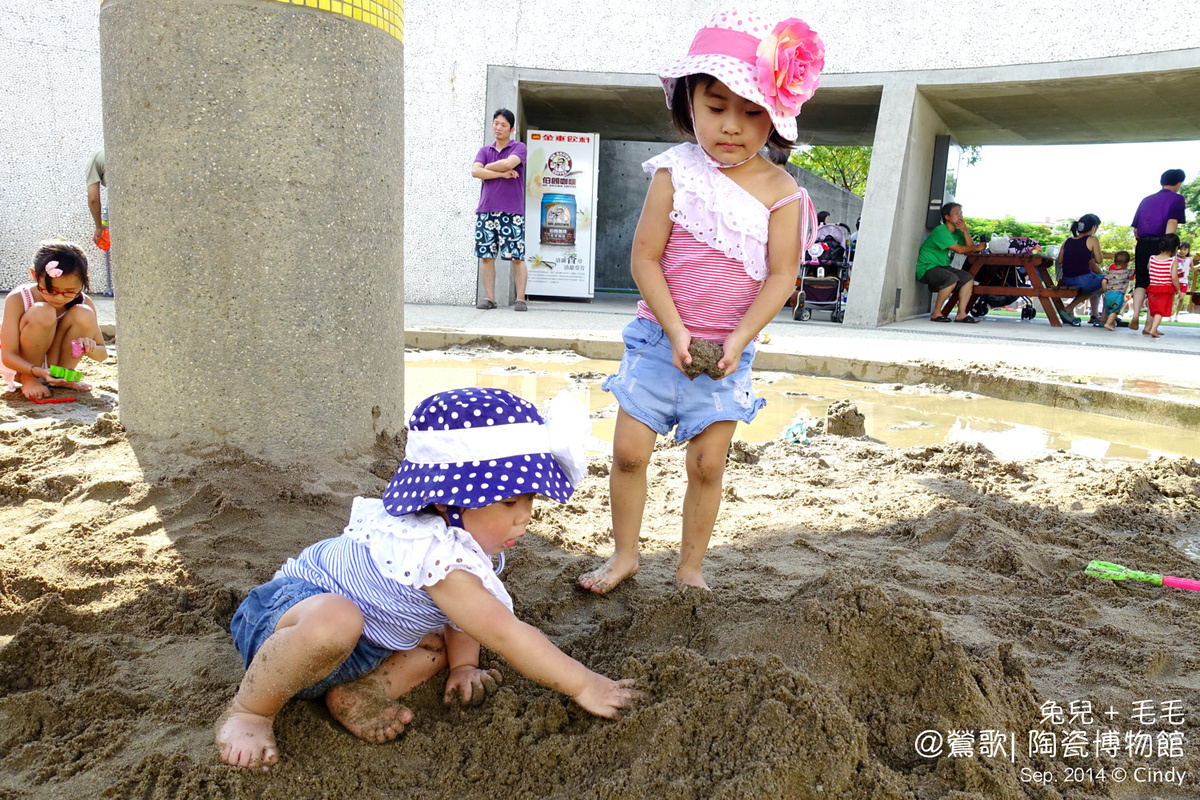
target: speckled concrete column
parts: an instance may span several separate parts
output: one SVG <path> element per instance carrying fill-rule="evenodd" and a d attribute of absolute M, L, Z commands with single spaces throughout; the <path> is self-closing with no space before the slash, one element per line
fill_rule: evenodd
<path fill-rule="evenodd" d="M 308 5 L 270 0 L 104 0 L 99 16 L 107 172 L 114 256 L 123 265 L 117 309 L 121 422 L 133 433 L 225 443 L 280 459 L 320 451 L 360 451 L 403 425 L 403 285 L 402 280 L 403 50 L 399 2 L 309 0 Z"/>

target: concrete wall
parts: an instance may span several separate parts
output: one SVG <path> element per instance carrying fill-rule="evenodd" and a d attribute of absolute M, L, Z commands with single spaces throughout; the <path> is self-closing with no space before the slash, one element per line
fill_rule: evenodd
<path fill-rule="evenodd" d="M 405 7 L 408 22 L 406 119 L 410 120 L 406 145 L 408 218 L 406 224 L 407 300 L 420 303 L 471 303 L 476 299 L 478 261 L 472 256 L 473 212 L 480 186 L 468 173 L 473 154 L 491 138 L 488 93 L 488 67 L 648 74 L 685 52 L 694 33 L 718 5 L 694 0 L 649 6 L 628 0 L 599 4 L 563 4 L 549 0 L 521 0 L 503 15 L 481 0 L 460 0 L 449 15 L 441 4 L 412 0 Z M 1033 5 L 1024 0 L 996 0 L 984 14 L 972 5 L 948 6 L 939 0 L 852 0 L 805 8 L 799 13 L 821 33 L 827 45 L 827 74 L 983 67 L 1169 51 L 1200 38 L 1200 6 L 1153 0 L 1136 7 L 1138 20 L 1170 19 L 1171 36 L 1163 36 L 1161 24 L 1131 24 L 1129 5 L 1121 0 L 1064 0 Z M 753 6 L 763 16 L 781 18 L 798 13 L 794 3 L 766 0 Z M 515 103 L 515 79 L 502 91 Z M 989 20 L 1020 20 L 1019 24 L 992 25 Z"/>
<path fill-rule="evenodd" d="M 278 457 L 297 457 L 313 451 L 361 451 L 373 445 L 378 434 L 401 430 L 403 417 L 403 47 L 397 38 L 365 22 L 271 0 L 109 0 L 101 8 L 105 130 L 115 261 L 127 265 L 115 299 L 121 326 L 121 422 L 134 433 L 218 442 Z"/>
<path fill-rule="evenodd" d="M 475 296 L 477 261 L 472 257 L 473 211 L 480 187 L 468 174 L 472 156 L 489 136 L 488 66 L 581 70 L 646 75 L 685 51 L 696 29 L 718 5 L 708 0 L 690 0 L 654 6 L 628 0 L 599 4 L 563 4 L 546 0 L 518 0 L 501 14 L 482 0 L 459 0 L 450 14 L 441 2 L 410 0 L 406 5 L 406 198 L 407 300 L 467 303 Z M 799 13 L 821 32 L 828 49 L 826 75 L 1062 62 L 1088 58 L 1166 52 L 1200 40 L 1200 4 L 1148 0 L 1131 9 L 1123 0 L 1062 0 L 1033 4 L 1023 0 L 997 0 L 983 13 L 969 4 L 956 6 L 933 0 L 846 0 L 837 4 L 807 6 Z M 99 71 L 95 0 L 56 0 L 52 3 L 0 0 L 6 23 L 0 30 L 0 62 L 9 78 L 0 133 L 6 176 L 0 206 L 0 284 L 8 286 L 25 276 L 34 242 L 52 233 L 87 240 L 90 227 L 81 185 L 84 158 L 99 142 Z M 794 3 L 764 0 L 753 5 L 764 16 L 779 18 L 798 13 Z M 48 100 L 72 113 L 58 116 L 52 133 L 42 132 L 41 119 Z M 1170 36 L 1156 20 L 1170 20 Z M 515 95 L 509 108 L 520 112 Z"/>
<path fill-rule="evenodd" d="M 105 282 L 104 256 L 91 242 L 93 226 L 86 202 L 85 167 L 90 152 L 102 145 L 101 92 L 96 0 L 57 0 L 45 3 L 30 3 L 23 0 L 0 0 L 0 71 L 5 77 L 3 111 L 0 115 L 0 217 L 0 290 L 29 280 L 29 271 L 38 242 L 60 236 L 80 243 L 88 257 L 93 290 L 103 290 Z"/>
<path fill-rule="evenodd" d="M 672 145 L 659 142 L 607 141 L 602 139 L 600 144 L 599 183 L 596 216 L 597 247 L 595 285 L 599 288 L 636 290 L 630 270 L 630 258 L 634 235 L 651 177 L 640 167 L 643 162 L 667 149 Z"/>
<path fill-rule="evenodd" d="M 906 319 L 929 311 L 930 291 L 915 280 L 915 258 L 926 233 L 924 228 L 936 136 L 947 132 L 944 124 L 914 85 L 886 87 L 882 98 L 863 215 L 845 321 L 849 325 L 871 326 Z"/>
<path fill-rule="evenodd" d="M 789 171 L 796 179 L 798 184 L 808 192 L 816 210 L 830 212 L 830 223 L 845 223 L 853 234 L 855 227 L 855 223 L 862 212 L 864 199 L 814 174 L 789 165 Z"/>

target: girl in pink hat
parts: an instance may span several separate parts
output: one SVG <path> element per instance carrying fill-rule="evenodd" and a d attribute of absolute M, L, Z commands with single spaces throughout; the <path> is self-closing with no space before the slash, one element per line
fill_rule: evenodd
<path fill-rule="evenodd" d="M 676 441 L 687 441 L 687 488 L 683 506 L 682 543 L 675 579 L 677 586 L 707 587 L 700 568 L 719 511 L 725 458 L 738 421 L 750 422 L 765 403 L 752 394 L 750 371 L 756 335 L 773 319 L 793 291 L 802 252 L 811 245 L 817 220 L 810 199 L 788 173 L 762 156 L 763 147 L 787 153 L 797 136 L 796 117 L 816 88 L 824 60 L 824 45 L 808 25 L 794 17 L 772 25 L 747 12 L 719 12 L 697 33 L 686 56 L 659 72 L 674 125 L 691 139 L 646 162 L 642 167 L 653 175 L 632 249 L 632 273 L 642 294 L 636 317 L 623 333 L 626 349 L 619 371 L 602 385 L 618 399 L 610 488 L 615 553 L 602 566 L 579 577 L 580 586 L 601 594 L 638 571 L 638 540 L 647 491 L 646 471 L 657 436 L 675 430 Z M 715 368 L 692 379 L 683 371 L 692 364 L 691 343 L 699 338 L 717 344 L 722 354 Z"/>

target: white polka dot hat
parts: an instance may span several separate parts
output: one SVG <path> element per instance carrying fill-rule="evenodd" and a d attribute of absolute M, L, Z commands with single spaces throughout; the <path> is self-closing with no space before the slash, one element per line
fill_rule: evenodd
<path fill-rule="evenodd" d="M 740 96 L 765 108 L 779 134 L 789 141 L 795 141 L 797 136 L 796 118 L 803 102 L 810 98 L 819 84 L 819 75 L 824 66 L 824 45 L 818 35 L 801 20 L 792 18 L 771 25 L 753 13 L 737 10 L 718 11 L 698 32 L 686 56 L 664 67 L 658 74 L 663 84 L 667 105 L 671 106 L 676 79 L 695 74 L 706 74 L 715 77 Z"/>
<path fill-rule="evenodd" d="M 435 504 L 475 509 L 524 493 L 541 494 L 565 504 L 586 471 L 585 443 L 591 423 L 582 404 L 565 390 L 551 402 L 545 421 L 531 403 L 505 390 L 484 388 L 464 388 L 438 393 L 422 401 L 410 415 L 405 457 L 382 497 L 385 510 L 396 517 Z"/>

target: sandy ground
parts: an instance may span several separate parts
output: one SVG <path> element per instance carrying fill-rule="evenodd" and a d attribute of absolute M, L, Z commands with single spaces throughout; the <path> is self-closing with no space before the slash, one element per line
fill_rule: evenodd
<path fill-rule="evenodd" d="M 607 460 L 598 456 L 569 506 L 539 501 L 529 533 L 512 553 L 506 579 L 520 617 L 542 628 L 561 648 L 605 674 L 637 678 L 647 698 L 618 722 L 594 718 L 485 653 L 484 664 L 502 670 L 504 687 L 480 708 L 443 708 L 440 677 L 405 699 L 417 718 L 400 740 L 380 746 L 357 741 L 332 721 L 321 703 L 289 702 L 277 721 L 282 762 L 271 774 L 250 774 L 218 763 L 210 725 L 233 694 L 243 670 L 226 628 L 240 598 L 306 544 L 340 532 L 354 495 L 378 496 L 398 454 L 388 442 L 360 457 L 277 466 L 224 448 L 130 437 L 115 419 L 116 366 L 110 363 L 88 370 L 99 391 L 85 402 L 48 406 L 0 400 L 0 798 L 678 798 L 924 798 L 1196 797 L 1199 619 L 1195 592 L 1089 579 L 1080 570 L 1093 557 L 1183 576 L 1200 576 L 1175 543 L 1200 533 L 1200 464 L 1194 461 L 1099 462 L 1063 453 L 1028 462 L 1003 461 L 976 444 L 894 449 L 860 438 L 814 435 L 807 444 L 734 445 L 727 474 L 725 501 L 705 567 L 713 593 L 674 591 L 672 579 L 683 491 L 682 448 L 661 444 L 653 462 L 641 573 L 604 598 L 576 590 L 573 579 L 608 554 Z M 1089 700 L 1094 718 L 1044 719 L 1043 704 L 1078 708 Z M 945 737 L 939 755 L 921 756 L 914 741 L 926 729 Z M 950 756 L 951 731 L 973 735 L 972 754 Z M 1117 754 L 1097 753 L 1095 740 L 1111 730 L 1119 739 Z M 981 753 L 986 731 L 1000 731 L 1005 751 Z M 1053 733 L 1057 750 L 1029 755 L 1031 732 L 1046 746 Z M 1187 772 L 1182 789 L 1162 775 L 1134 768 Z M 48 418 L 33 429 L 12 427 L 17 418 Z M 1065 747 L 1083 736 L 1086 756 Z M 1149 740 L 1152 756 L 1129 754 Z"/>

